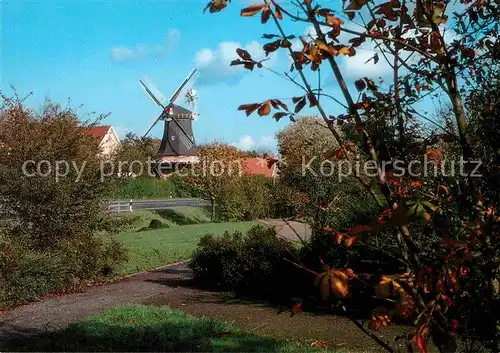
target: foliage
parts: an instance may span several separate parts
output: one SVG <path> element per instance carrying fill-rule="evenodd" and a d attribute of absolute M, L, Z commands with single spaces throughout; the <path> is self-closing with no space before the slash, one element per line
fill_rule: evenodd
<path fill-rule="evenodd" d="M 214 142 L 214 143 L 198 147 L 200 162 L 191 170 L 189 175 L 184 177 L 185 182 L 198 190 L 193 192 L 201 196 L 212 203 L 212 221 L 226 221 L 249 220 L 268 217 L 271 212 L 271 201 L 268 196 L 271 192 L 273 185 L 269 179 L 260 175 L 247 174 L 242 159 L 246 155 L 234 146 Z"/>
<path fill-rule="evenodd" d="M 131 179 L 119 180 L 114 184 L 109 197 L 111 199 L 117 200 L 140 199 L 157 199 L 178 198 L 199 197 L 200 193 L 196 188 L 189 184 L 189 180 L 178 175 L 174 174 L 165 179 L 159 179 L 147 177 L 143 177 Z"/>
<path fill-rule="evenodd" d="M 198 146 L 199 163 L 195 165 L 190 175 L 192 184 L 198 186 L 199 190 L 203 193 L 203 197 L 212 204 L 212 221 L 222 218 L 217 216 L 219 205 L 225 201 L 228 192 L 234 191 L 235 184 L 239 179 L 243 172 L 241 160 L 242 154 L 235 146 L 214 142 L 210 144 Z M 228 218 L 228 215 L 223 218 Z"/>
<path fill-rule="evenodd" d="M 5 236 L 0 239 L 0 307 L 8 307 L 21 304 L 38 299 L 44 295 L 52 293 L 63 293 L 69 290 L 78 288 L 83 284 L 108 278 L 113 274 L 117 263 L 125 262 L 126 258 L 124 250 L 119 244 L 110 239 L 104 240 L 98 237 L 92 237 L 83 242 L 76 242 L 60 243 L 49 248 L 40 250 L 34 249 L 32 240 L 24 237 L 13 237 Z"/>
<path fill-rule="evenodd" d="M 240 105 L 239 109 L 248 115 L 271 116 L 277 120 L 287 117 L 293 120 L 307 104 L 315 108 L 338 145 L 324 157 L 347 161 L 351 166 L 357 161 L 370 162 L 376 171 L 376 176 L 365 172 L 352 177 L 369 194 L 378 209 L 372 220 L 344 229 L 325 226 L 323 230 L 331 235 L 330 247 L 351 247 L 357 244 L 374 247 L 405 264 L 405 272 L 381 275 L 375 293 L 385 305 L 374 308 L 369 328 L 376 330 L 399 318 L 414 319 L 412 328 L 402 337 L 409 352 L 414 345 L 421 353 L 427 353 L 430 341 L 442 352 L 456 352 L 458 337 L 469 344 L 464 349 L 475 352 L 477 342 L 490 351 L 500 351 L 500 274 L 498 198 L 498 181 L 490 177 L 498 172 L 498 150 L 495 137 L 488 136 L 485 127 L 495 127 L 496 95 L 490 86 L 498 85 L 499 33 L 500 8 L 497 1 L 464 1 L 456 7 L 449 1 L 350 1 L 343 4 L 343 15 L 313 0 L 293 1 L 294 11 L 279 3 L 267 0 L 241 9 L 242 17 L 259 16 L 262 24 L 273 23 L 279 34 L 267 33 L 262 37 L 271 41 L 263 45 L 266 56 L 279 50 L 287 51 L 293 61 L 290 70 L 298 72 L 294 79 L 288 72 L 284 75 L 303 91 L 292 99 L 292 109 L 281 99 L 270 98 L 264 101 Z M 351 88 L 346 81 L 347 73 L 338 63 L 339 57 L 352 58 L 371 41 L 377 51 L 370 60 L 376 63 L 383 58 L 393 73 L 390 82 L 376 84 L 370 77 L 360 77 Z M 325 300 L 343 300 L 351 294 L 350 283 L 364 283 L 363 275 L 350 270 L 351 257 L 347 257 L 347 264 L 335 269 L 326 264 L 317 277 L 316 284 Z M 438 141 L 457 145 L 453 157 L 468 162 L 461 174 L 420 178 L 398 172 L 401 166 L 408 171 L 414 162 L 427 158 L 437 165 L 444 163 L 442 150 L 437 149 Z M 449 103 L 455 129 L 451 131 L 420 112 L 418 104 L 427 103 L 431 94 Z M 342 94 L 342 100 L 326 93 L 324 88 L 311 85 L 321 67 L 321 75 L 330 70 Z M 314 35 L 302 36 L 294 47 L 284 29 L 290 21 L 309 25 Z M 230 64 L 252 70 L 264 67 L 266 58 L 256 61 L 245 49 L 237 48 L 238 58 Z M 374 333 L 367 331 L 359 321 L 351 317 L 352 321 L 387 351 L 394 352 L 394 348 Z M 472 174 L 478 157 L 492 163 L 483 168 L 488 178 L 478 179 Z M 330 98 L 346 110 L 336 117 L 327 113 L 324 102 Z M 221 11 L 228 5 L 227 1 L 211 0 L 206 7 L 212 13 Z M 437 125 L 442 132 L 428 132 L 420 125 L 423 121 Z M 475 310 L 484 315 L 484 320 L 466 319 Z M 472 97 L 467 106 L 473 113 L 468 117 L 463 95 Z M 450 41 L 445 33 L 451 29 L 457 34 Z M 297 192 L 304 205 L 311 202 Z M 352 88 L 358 90 L 358 99 L 353 95 Z M 343 134 L 335 126 L 344 126 Z M 316 204 L 317 208 L 324 208 L 326 204 Z M 379 235 L 385 236 L 379 244 Z M 479 139 L 486 140 L 482 147 Z"/>
<path fill-rule="evenodd" d="M 68 107 L 64 108 L 49 101 L 38 111 L 33 111 L 23 106 L 24 101 L 17 96 L 13 98 L 2 96 L 3 102 L 0 108 L 0 197 L 2 205 L 13 212 L 16 221 L 3 224 L 1 275 L 2 287 L 0 297 L 3 305 L 16 304 L 35 299 L 48 292 L 60 291 L 90 281 L 102 279 L 112 274 L 117 264 L 125 260 L 124 252 L 120 245 L 109 239 L 99 238 L 95 234 L 104 227 L 112 231 L 117 225 L 103 220 L 104 200 L 109 186 L 101 180 L 99 146 L 92 137 L 86 135 L 85 129 L 95 123 L 82 122 L 75 111 Z"/>
<path fill-rule="evenodd" d="M 189 266 L 193 270 L 195 281 L 202 285 L 223 290 L 231 290 L 241 295 L 263 297 L 269 300 L 281 302 L 297 292 L 297 282 L 293 280 L 302 277 L 298 270 L 284 259 L 293 260 L 298 256 L 297 248 L 288 241 L 277 237 L 275 229 L 259 225 L 249 230 L 245 235 L 239 232 L 231 234 L 227 232 L 221 237 L 215 237 L 210 234 L 201 238 Z"/>
<path fill-rule="evenodd" d="M 48 101 L 39 113 L 23 108 L 21 99 L 11 99 L 6 97 L 0 111 L 0 140 L 4 147 L 0 152 L 0 193 L 3 202 L 17 214 L 22 232 L 29 235 L 38 242 L 38 247 L 47 247 L 62 239 L 75 239 L 89 236 L 96 230 L 101 218 L 101 203 L 108 186 L 100 180 L 98 146 L 92 137 L 86 135 L 77 114 L 70 108 L 64 108 Z M 56 178 L 54 171 L 57 161 L 68 162 L 67 175 Z M 81 171 L 81 175 L 76 171 L 74 165 Z M 41 162 L 40 169 L 35 165 Z M 41 175 L 52 171 L 46 176 Z M 34 161 L 25 165 L 27 161 Z"/>
<path fill-rule="evenodd" d="M 116 166 L 115 168 L 115 172 L 120 174 L 120 176 L 126 178 L 135 174 L 143 173 L 147 171 L 146 167 L 150 165 L 157 153 L 160 144 L 159 140 L 154 139 L 147 137 L 141 137 L 129 132 L 121 143 L 121 146 L 114 157 Z M 151 165 L 151 170 L 153 173 L 154 169 Z"/>
<path fill-rule="evenodd" d="M 280 165 L 280 175 L 277 186 L 279 199 L 286 200 L 295 212 L 315 228 L 319 229 L 327 225 L 336 229 L 342 229 L 349 226 L 353 223 L 361 222 L 376 215 L 377 207 L 366 190 L 353 178 L 346 173 L 339 174 L 343 167 L 339 162 L 334 160 L 325 162 L 324 156 L 338 146 L 332 134 L 320 119 L 312 117 L 303 117 L 298 119 L 277 134 L 278 146 L 283 161 Z M 322 169 L 327 175 L 321 174 Z"/>

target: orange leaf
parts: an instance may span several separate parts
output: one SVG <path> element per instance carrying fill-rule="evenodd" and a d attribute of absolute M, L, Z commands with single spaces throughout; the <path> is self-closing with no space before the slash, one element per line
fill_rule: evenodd
<path fill-rule="evenodd" d="M 265 4 L 253 4 L 255 5 L 251 5 L 241 10 L 240 15 L 244 17 L 252 16 L 256 14 L 262 10 L 263 7 L 264 9 Z"/>
<path fill-rule="evenodd" d="M 335 27 L 339 27 L 344 24 L 344 21 L 332 15 L 328 14 L 326 17 L 326 22 L 330 24 Z"/>
<path fill-rule="evenodd" d="M 438 150 L 430 150 L 425 153 L 425 154 L 429 159 L 434 160 L 440 160 L 441 158 L 441 152 Z"/>
<path fill-rule="evenodd" d="M 337 51 L 337 56 L 342 55 L 347 55 L 352 56 L 351 53 L 352 53 L 351 51 L 352 49 L 346 46 L 344 46 Z"/>
<path fill-rule="evenodd" d="M 269 20 L 271 14 L 271 10 L 269 6 L 270 5 L 266 5 L 263 10 L 261 16 L 261 23 L 264 24 Z"/>
<path fill-rule="evenodd" d="M 353 11 L 361 9 L 367 2 L 367 0 L 352 0 L 347 8 L 346 7 L 348 17 L 352 20 L 354 17 L 354 13 Z"/>
<path fill-rule="evenodd" d="M 386 276 L 381 276 L 381 280 L 375 289 L 376 296 L 383 298 L 390 296 L 392 289 L 393 281 L 390 277 Z"/>
<path fill-rule="evenodd" d="M 283 112 L 276 112 L 273 116 L 273 118 L 277 121 L 278 121 L 284 117 L 289 115 L 291 113 Z"/>
<path fill-rule="evenodd" d="M 382 307 L 378 307 L 373 310 L 369 326 L 370 329 L 376 330 L 380 328 L 380 327 L 384 327 L 389 325 L 391 321 L 391 319 L 388 314 L 386 309 Z"/>
<path fill-rule="evenodd" d="M 297 114 L 298 113 L 303 109 L 306 103 L 306 98 L 305 96 L 301 98 L 296 105 L 295 108 L 294 112 Z"/>
<path fill-rule="evenodd" d="M 329 283 L 329 278 L 326 272 L 322 274 L 319 274 L 323 276 L 321 277 L 320 278 L 319 284 L 320 289 L 320 293 L 323 299 L 323 300 L 327 300 L 330 294 Z"/>
<path fill-rule="evenodd" d="M 367 232 L 369 232 L 373 230 L 373 227 L 369 225 L 356 225 L 352 227 L 350 233 L 353 234 L 357 234 Z"/>
<path fill-rule="evenodd" d="M 331 283 L 330 284 L 330 288 L 332 292 L 335 296 L 339 298 L 343 298 L 347 296 L 349 294 L 348 277 L 347 273 L 343 271 L 337 270 L 335 270 L 331 272 L 330 279 Z"/>
<path fill-rule="evenodd" d="M 445 192 L 447 194 L 449 194 L 449 191 L 448 187 L 447 187 L 443 185 L 439 185 L 439 190 L 441 190 Z"/>
<path fill-rule="evenodd" d="M 424 185 L 424 182 L 421 180 L 420 180 L 413 179 L 408 181 L 408 186 L 411 187 L 420 187 Z"/>
<path fill-rule="evenodd" d="M 275 6 L 275 15 L 277 19 L 282 20 L 282 18 L 283 18 L 281 9 L 279 5 L 273 2 Z"/>
<path fill-rule="evenodd" d="M 309 105 L 310 107 L 317 106 L 318 104 L 318 102 L 316 96 L 313 94 L 307 94 L 308 98 L 310 105 Z"/>
<path fill-rule="evenodd" d="M 281 41 L 279 38 L 278 40 L 264 44 L 263 46 L 266 56 L 270 53 L 275 51 L 280 47 Z"/>
<path fill-rule="evenodd" d="M 396 21 L 397 20 L 397 16 L 395 12 L 394 13 L 393 3 L 394 2 L 390 1 L 380 5 L 380 6 L 376 12 L 376 14 L 380 14 L 385 16 L 388 19 L 392 21 Z"/>
<path fill-rule="evenodd" d="M 260 103 L 255 103 L 251 104 L 244 104 L 239 106 L 238 109 L 239 110 L 245 110 L 247 116 L 248 116 L 254 112 L 254 111 L 260 107 Z"/>
<path fill-rule="evenodd" d="M 265 102 L 259 107 L 258 112 L 259 116 L 264 116 L 270 114 L 271 104 L 269 100 Z"/>
<path fill-rule="evenodd" d="M 334 235 L 333 233 L 333 238 L 334 242 L 338 245 L 340 245 L 341 242 L 344 236 L 344 234 L 342 233 L 335 233 Z"/>
<path fill-rule="evenodd" d="M 295 315 L 296 314 L 302 313 L 302 302 L 297 302 L 293 304 L 291 310 L 291 316 Z"/>
<path fill-rule="evenodd" d="M 250 54 L 246 50 L 239 48 L 237 48 L 236 51 L 239 56 L 244 60 L 252 60 L 252 58 Z"/>
<path fill-rule="evenodd" d="M 355 237 L 346 237 L 344 241 L 344 246 L 349 247 L 353 245 L 356 241 L 358 238 L 358 236 L 353 236 Z"/>

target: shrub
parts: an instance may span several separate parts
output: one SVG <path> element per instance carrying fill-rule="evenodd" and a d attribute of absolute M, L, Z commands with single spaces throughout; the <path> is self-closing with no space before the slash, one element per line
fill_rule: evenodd
<path fill-rule="evenodd" d="M 193 258 L 189 265 L 194 273 L 195 280 L 203 286 L 225 290 L 231 290 L 242 278 L 239 268 L 243 242 L 241 232 L 236 232 L 232 234 L 226 232 L 220 237 L 216 237 L 211 234 L 208 234 L 200 239 L 198 247 L 193 254 Z"/>
<path fill-rule="evenodd" d="M 259 218 L 267 218 L 271 216 L 272 198 L 272 181 L 268 178 L 262 175 L 254 175 L 244 174 L 239 178 L 225 184 L 219 186 L 219 192 L 222 196 L 216 206 L 215 213 L 215 221 L 230 221 L 253 220 Z"/>
<path fill-rule="evenodd" d="M 206 236 L 201 239 L 190 263 L 190 267 L 194 273 L 195 281 L 201 285 L 222 290 L 232 290 L 238 295 L 264 298 L 273 301 L 285 301 L 296 294 L 299 289 L 300 278 L 304 276 L 304 272 L 298 270 L 287 261 L 297 257 L 299 252 L 290 242 L 277 238 L 276 231 L 272 228 L 259 225 L 254 227 L 244 236 L 238 232 L 233 234 L 225 233 L 222 237 Z"/>
<path fill-rule="evenodd" d="M 124 199 L 166 199 L 171 197 L 176 198 L 202 197 L 201 191 L 191 183 L 191 179 L 174 173 L 166 179 L 160 179 L 149 177 L 141 177 L 130 179 L 115 180 L 115 182 L 109 193 L 108 197 L 115 200 Z"/>
<path fill-rule="evenodd" d="M 139 223 L 141 216 L 131 216 L 125 217 L 113 215 L 108 216 L 103 218 L 98 226 L 98 230 L 113 234 L 115 234 L 127 230 L 133 229 L 137 223 Z"/>
<path fill-rule="evenodd" d="M 116 264 L 125 259 L 124 249 L 118 243 L 95 235 L 97 231 L 117 229 L 116 221 L 103 220 L 103 202 L 109 190 L 109 185 L 101 181 L 100 168 L 100 151 L 95 139 L 84 132 L 86 128 L 95 124 L 99 119 L 93 122 L 82 122 L 74 110 L 50 102 L 46 103 L 39 112 L 24 108 L 22 99 L 3 97 L 0 109 L 0 201 L 16 215 L 15 223 L 3 223 L 0 247 L 0 305 L 10 305 L 36 299 L 45 293 L 63 290 L 84 281 L 101 279 L 112 274 Z M 61 170 L 64 175 L 55 176 L 54 167 L 62 162 L 68 163 L 67 170 Z"/>
<path fill-rule="evenodd" d="M 51 246 L 61 238 L 76 238 L 90 234 L 97 230 L 101 218 L 102 203 L 108 184 L 101 182 L 100 169 L 99 148 L 94 138 L 86 135 L 85 128 L 96 123 L 82 123 L 75 111 L 49 102 L 38 112 L 26 109 L 19 100 L 5 98 L 4 103 L 0 108 L 0 142 L 9 148 L 0 149 L 0 192 L 2 203 L 8 205 L 16 214 L 24 232 L 29 234 L 41 249 Z M 67 175 L 56 178 L 54 172 L 54 166 L 61 161 L 77 167 L 81 174 L 72 167 L 67 168 Z"/>
<path fill-rule="evenodd" d="M 243 193 L 244 207 L 244 218 L 250 220 L 260 218 L 267 218 L 271 215 L 272 195 L 272 180 L 262 175 L 252 175 L 244 174 L 241 180 L 241 192 Z"/>
<path fill-rule="evenodd" d="M 0 307 L 7 307 L 38 299 L 45 294 L 67 290 L 85 281 L 101 280 L 112 275 L 116 264 L 126 259 L 125 254 L 121 245 L 112 240 L 104 241 L 99 237 L 93 237 L 83 242 L 63 243 L 53 246 L 49 249 L 38 250 L 34 249 L 32 242 L 28 237 L 10 237 L 5 235 L 0 238 Z"/>

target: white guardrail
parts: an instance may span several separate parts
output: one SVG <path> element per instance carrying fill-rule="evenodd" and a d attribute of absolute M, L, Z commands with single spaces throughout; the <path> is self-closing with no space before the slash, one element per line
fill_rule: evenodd
<path fill-rule="evenodd" d="M 122 200 L 112 201 L 109 203 L 108 210 L 109 212 L 114 213 L 133 212 L 139 210 L 161 210 L 168 209 L 174 207 L 210 207 L 211 203 L 207 201 L 201 199 L 193 198 L 184 199 L 180 198 L 171 198 L 173 199 L 157 200 Z"/>

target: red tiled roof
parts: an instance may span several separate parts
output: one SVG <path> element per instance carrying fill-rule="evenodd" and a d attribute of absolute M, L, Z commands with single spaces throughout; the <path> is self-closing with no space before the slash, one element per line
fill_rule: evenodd
<path fill-rule="evenodd" d="M 267 177 L 273 177 L 274 171 L 276 167 L 276 163 L 270 163 L 270 159 L 258 158 L 243 158 L 244 167 L 245 173 L 252 174 L 258 174 L 263 175 Z"/>
<path fill-rule="evenodd" d="M 85 128 L 85 133 L 90 136 L 92 136 L 96 138 L 98 143 L 101 143 L 111 127 L 112 126 L 107 125 L 105 126 L 96 126 L 88 128 Z"/>

